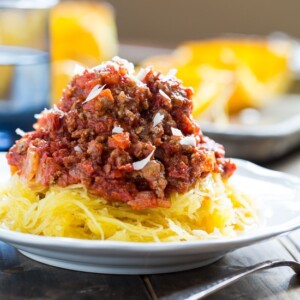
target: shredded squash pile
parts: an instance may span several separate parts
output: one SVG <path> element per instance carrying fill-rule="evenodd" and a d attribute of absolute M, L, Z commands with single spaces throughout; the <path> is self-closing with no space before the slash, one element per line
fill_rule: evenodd
<path fill-rule="evenodd" d="M 222 236 L 235 236 L 239 233 L 255 223 L 255 210 L 252 203 L 248 197 L 238 192 L 231 186 L 229 181 L 223 181 L 219 174 L 211 174 L 206 178 L 201 180 L 188 193 L 171 195 L 171 208 L 155 208 L 138 211 L 132 209 L 124 204 L 109 202 L 103 199 L 89 194 L 83 185 L 74 185 L 63 188 L 56 186 L 52 186 L 44 193 L 35 192 L 16 175 L 12 176 L 9 183 L 0 193 L 0 220 L 2 227 L 21 232 L 49 236 L 70 237 L 84 239 L 109 240 L 136 242 L 163 242 L 186 241 L 215 238 Z"/>

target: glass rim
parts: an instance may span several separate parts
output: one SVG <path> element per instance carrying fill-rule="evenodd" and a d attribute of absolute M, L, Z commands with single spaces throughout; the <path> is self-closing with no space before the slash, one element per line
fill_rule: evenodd
<path fill-rule="evenodd" d="M 60 1 L 58 0 L 0 0 L 0 9 L 2 8 L 21 9 L 41 9 L 53 7 L 55 5 Z"/>

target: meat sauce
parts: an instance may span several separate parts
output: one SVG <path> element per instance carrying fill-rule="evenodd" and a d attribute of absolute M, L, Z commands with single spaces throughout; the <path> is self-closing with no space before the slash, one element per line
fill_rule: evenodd
<path fill-rule="evenodd" d="M 79 183 L 83 184 L 91 194 L 99 195 L 110 201 L 125 202 L 134 209 L 143 209 L 151 207 L 170 207 L 168 197 L 172 192 L 185 193 L 199 180 L 212 172 L 221 173 L 224 178 L 230 177 L 237 167 L 224 156 L 224 148 L 203 135 L 199 127 L 191 117 L 193 91 L 189 88 L 185 88 L 171 73 L 165 76 L 150 69 L 143 70 L 135 77 L 133 65 L 116 57 L 112 62 L 108 62 L 74 76 L 64 91 L 61 99 L 54 109 L 42 112 L 34 126 L 35 130 L 24 135 L 8 152 L 7 158 L 13 173 L 17 173 L 35 188 L 46 188 L 51 185 L 56 184 L 62 187 Z"/>

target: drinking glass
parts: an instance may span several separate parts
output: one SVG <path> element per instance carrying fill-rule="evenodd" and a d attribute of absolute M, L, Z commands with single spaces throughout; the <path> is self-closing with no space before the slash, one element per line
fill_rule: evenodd
<path fill-rule="evenodd" d="M 50 8 L 58 2 L 58 0 L 0 0 L 0 151 L 7 150 L 13 143 L 17 137 L 15 131 L 17 127 L 25 131 L 30 131 L 34 122 L 34 114 L 39 112 L 49 105 L 50 91 L 49 36 L 49 14 Z"/>

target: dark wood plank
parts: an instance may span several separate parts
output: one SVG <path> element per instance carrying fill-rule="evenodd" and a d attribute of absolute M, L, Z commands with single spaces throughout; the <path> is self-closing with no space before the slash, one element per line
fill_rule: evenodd
<path fill-rule="evenodd" d="M 74 300 L 81 299 L 140 299 L 150 299 L 142 279 L 138 276 L 105 275 L 79 272 L 61 269 L 45 265 L 34 261 L 17 252 L 15 248 L 0 242 L 0 299 L 14 300 L 17 299 L 54 299 L 63 300 L 70 299 Z"/>
<path fill-rule="evenodd" d="M 154 289 L 158 299 L 183 299 L 190 295 L 191 290 L 195 289 L 202 290 L 206 284 L 224 276 L 240 268 L 266 260 L 271 259 L 294 259 L 278 240 L 272 240 L 237 250 L 227 255 L 219 261 L 209 266 L 189 271 L 170 274 L 156 275 L 150 276 L 150 280 Z M 300 279 L 295 275 L 293 271 L 286 267 L 279 268 L 260 272 L 247 277 L 232 285 L 208 297 L 207 299 L 269 299 L 299 299 L 300 289 Z"/>

